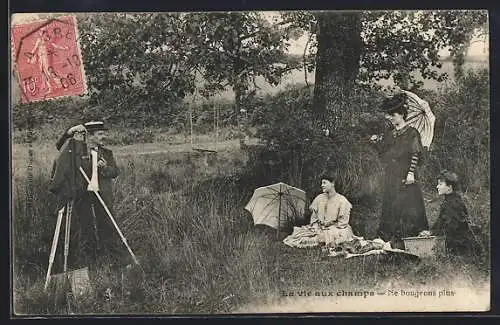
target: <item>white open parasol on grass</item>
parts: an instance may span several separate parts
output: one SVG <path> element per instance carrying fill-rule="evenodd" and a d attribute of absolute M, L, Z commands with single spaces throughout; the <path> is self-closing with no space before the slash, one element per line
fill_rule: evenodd
<path fill-rule="evenodd" d="M 304 218 L 304 214 L 306 202 L 306 195 L 305 191 L 281 182 L 257 188 L 254 192 L 252 197 L 244 208 L 252 214 L 255 225 L 266 225 L 277 230 L 277 234 L 279 237 L 279 232 L 284 225 L 291 221 L 300 220 Z"/>

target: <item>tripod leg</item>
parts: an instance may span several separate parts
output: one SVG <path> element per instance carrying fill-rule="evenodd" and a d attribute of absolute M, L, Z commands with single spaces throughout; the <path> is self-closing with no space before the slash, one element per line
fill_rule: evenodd
<path fill-rule="evenodd" d="M 133 259 L 135 263 L 139 265 L 139 263 L 135 255 L 128 244 L 126 239 L 117 224 L 108 208 L 102 198 L 98 192 L 94 192 L 98 198 L 101 203 L 107 214 L 110 218 L 112 222 L 122 241 L 126 247 Z"/>
<path fill-rule="evenodd" d="M 69 251 L 70 234 L 71 218 L 72 211 L 73 205 L 73 201 L 71 201 L 67 204 L 66 223 L 65 233 L 64 254 L 64 267 L 63 272 L 66 273 L 67 271 L 67 262 Z"/>
<path fill-rule="evenodd" d="M 67 204 L 66 224 L 65 233 L 64 257 L 64 287 L 63 285 L 64 290 L 66 290 L 69 279 L 67 272 L 67 263 L 69 252 L 70 236 L 71 220 L 73 205 L 73 200 Z M 68 297 L 68 292 L 67 295 L 67 306 L 68 314 L 69 314 L 71 309 L 70 304 L 70 300 Z"/>
<path fill-rule="evenodd" d="M 52 267 L 54 262 L 58 242 L 59 238 L 61 225 L 64 212 L 65 208 L 63 206 L 58 212 L 58 216 L 55 230 L 52 245 L 50 254 L 49 259 L 49 263 L 45 282 L 44 289 L 46 291 L 50 280 L 51 272 Z"/>
<path fill-rule="evenodd" d="M 95 246 L 99 247 L 99 237 L 97 227 L 97 222 L 95 210 L 95 207 L 93 203 L 91 203 L 91 211 L 93 219 L 93 224 L 94 234 L 96 241 L 97 245 Z"/>
<path fill-rule="evenodd" d="M 133 259 L 136 264 L 138 265 L 140 264 L 137 259 L 135 255 L 128 244 L 126 239 L 118 226 L 111 213 L 98 191 L 93 191 L 97 197 L 108 216 L 112 222 L 122 241 L 126 247 Z M 88 183 L 90 180 L 86 174 L 82 167 L 80 167 L 80 171 Z"/>

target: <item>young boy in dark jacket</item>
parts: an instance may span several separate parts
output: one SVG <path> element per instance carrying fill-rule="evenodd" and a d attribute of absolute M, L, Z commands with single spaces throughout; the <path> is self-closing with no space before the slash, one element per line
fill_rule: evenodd
<path fill-rule="evenodd" d="M 447 250 L 453 255 L 470 256 L 479 253 L 478 245 L 470 228 L 468 221 L 468 211 L 461 196 L 456 192 L 458 183 L 458 176 L 454 173 L 444 169 L 439 175 L 436 188 L 439 195 L 444 196 L 438 219 L 430 229 L 430 233 L 427 231 L 422 232 L 421 235 L 426 235 L 445 236 Z"/>

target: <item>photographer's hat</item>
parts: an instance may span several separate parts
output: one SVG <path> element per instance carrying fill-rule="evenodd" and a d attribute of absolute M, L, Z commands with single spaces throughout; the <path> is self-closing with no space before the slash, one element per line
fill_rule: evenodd
<path fill-rule="evenodd" d="M 107 130 L 109 129 L 105 126 L 103 121 L 91 121 L 84 124 L 84 125 L 88 132 L 94 132 L 103 130 Z"/>

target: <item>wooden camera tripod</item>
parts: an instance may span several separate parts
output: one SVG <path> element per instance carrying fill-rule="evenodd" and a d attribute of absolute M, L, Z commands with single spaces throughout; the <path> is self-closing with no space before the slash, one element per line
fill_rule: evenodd
<path fill-rule="evenodd" d="M 58 215 L 50 254 L 48 268 L 44 288 L 47 291 L 51 276 L 51 271 L 54 261 L 58 243 L 63 216 L 65 215 L 65 227 L 64 250 L 64 260 L 63 271 L 66 276 L 67 274 L 67 263 L 69 251 L 70 229 L 72 213 L 74 202 L 74 197 L 62 208 L 58 211 Z M 140 265 L 135 255 L 128 244 L 126 239 L 117 224 L 109 209 L 98 191 L 98 186 L 92 186 L 94 182 L 94 176 L 97 173 L 93 173 L 93 179 L 91 180 L 80 165 L 79 171 L 85 179 L 89 185 L 87 189 L 95 194 L 114 226 L 114 227 L 128 251 L 137 265 Z M 92 162 L 93 168 L 97 168 L 95 158 Z M 72 164 L 74 168 L 74 159 L 72 159 Z M 74 150 L 71 151 L 74 155 Z"/>

